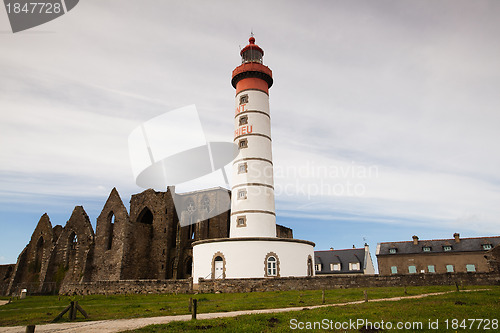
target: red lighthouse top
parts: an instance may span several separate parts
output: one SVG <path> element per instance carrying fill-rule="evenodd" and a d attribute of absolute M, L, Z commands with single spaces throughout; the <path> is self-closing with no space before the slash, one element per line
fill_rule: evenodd
<path fill-rule="evenodd" d="M 256 89 L 268 93 L 268 89 L 273 85 L 272 71 L 267 66 L 263 65 L 263 59 L 264 51 L 259 46 L 255 44 L 255 39 L 253 36 L 249 38 L 249 44 L 242 49 L 240 53 L 242 60 L 242 64 L 233 70 L 232 80 L 231 82 L 234 88 L 236 88 L 237 92 L 248 89 Z"/>
<path fill-rule="evenodd" d="M 240 53 L 242 57 L 242 63 L 249 62 L 257 62 L 262 63 L 262 58 L 264 54 L 264 52 L 259 46 L 255 44 L 255 39 L 253 36 L 249 38 L 249 44 L 242 49 Z"/>

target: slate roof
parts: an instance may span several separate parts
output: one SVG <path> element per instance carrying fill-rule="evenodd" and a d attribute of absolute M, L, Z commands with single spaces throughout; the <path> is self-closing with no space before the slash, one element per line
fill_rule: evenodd
<path fill-rule="evenodd" d="M 377 251 L 377 256 L 382 255 L 411 254 L 421 254 L 444 253 L 471 252 L 484 251 L 488 250 L 483 248 L 483 245 L 489 244 L 493 247 L 500 244 L 500 236 L 495 236 L 491 237 L 460 238 L 458 243 L 453 239 L 420 240 L 416 246 L 412 241 L 388 242 L 379 243 Z M 443 250 L 445 246 L 451 246 L 451 250 L 447 251 Z M 430 251 L 425 253 L 423 247 L 430 247 Z M 396 249 L 396 253 L 389 253 L 390 249 Z"/>
<path fill-rule="evenodd" d="M 315 257 L 315 264 L 321 264 L 321 270 L 319 271 L 316 270 L 316 274 L 343 274 L 362 273 L 365 266 L 365 248 L 357 248 L 355 249 L 334 250 L 318 251 L 314 251 Z M 333 271 L 329 268 L 331 263 L 341 263 L 341 271 Z M 360 270 L 349 270 L 349 263 L 360 263 Z"/>

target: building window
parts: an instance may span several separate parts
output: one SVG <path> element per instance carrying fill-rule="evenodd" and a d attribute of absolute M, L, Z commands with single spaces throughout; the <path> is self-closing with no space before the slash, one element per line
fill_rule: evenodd
<path fill-rule="evenodd" d="M 246 138 L 244 139 L 239 140 L 239 144 L 238 145 L 239 149 L 243 149 L 248 147 L 248 141 Z"/>
<path fill-rule="evenodd" d="M 416 266 L 412 265 L 413 266 L 408 266 L 408 270 L 410 274 L 414 274 L 418 271 L 416 271 Z"/>
<path fill-rule="evenodd" d="M 270 276 L 277 276 L 277 267 L 276 258 L 272 256 L 269 256 L 267 260 L 267 275 Z"/>
<path fill-rule="evenodd" d="M 452 247 L 450 246 L 443 246 L 443 250 L 446 251 L 451 251 L 452 249 Z"/>
<path fill-rule="evenodd" d="M 360 270 L 360 264 L 358 263 L 349 263 L 349 270 Z"/>
<path fill-rule="evenodd" d="M 454 272 L 454 266 L 452 265 L 446 265 L 446 271 L 449 272 Z"/>
<path fill-rule="evenodd" d="M 242 200 L 247 199 L 247 193 L 246 189 L 240 189 L 242 190 L 238 190 L 238 197 L 237 195 L 238 200 Z"/>
<path fill-rule="evenodd" d="M 246 216 L 238 216 L 237 219 L 237 227 L 244 227 L 248 226 L 246 224 Z"/>
<path fill-rule="evenodd" d="M 264 267 L 265 277 L 279 277 L 280 275 L 280 262 L 278 257 L 276 253 L 272 252 L 269 252 L 265 257 L 264 263 Z"/>
<path fill-rule="evenodd" d="M 339 271 L 341 270 L 341 266 L 340 263 L 335 263 L 333 264 L 334 263 L 330 264 L 330 270 L 333 271 Z"/>
<path fill-rule="evenodd" d="M 246 115 L 242 116 L 239 119 L 239 126 L 241 126 L 247 124 L 248 124 L 248 116 Z"/>
<path fill-rule="evenodd" d="M 397 266 L 391 266 L 391 274 L 397 274 L 398 273 L 397 268 Z"/>
<path fill-rule="evenodd" d="M 395 248 L 390 248 L 389 251 L 390 254 L 395 254 L 397 251 L 397 249 Z"/>
<path fill-rule="evenodd" d="M 204 196 L 201 203 L 201 210 L 207 212 L 207 213 L 210 212 L 210 201 L 208 197 L 206 196 Z"/>
<path fill-rule="evenodd" d="M 492 244 L 483 244 L 482 246 L 483 250 L 488 250 L 492 249 Z"/>
<path fill-rule="evenodd" d="M 139 215 L 137 219 L 137 220 L 139 223 L 148 224 L 153 224 L 154 217 L 153 216 L 152 212 L 146 207 L 144 207 L 144 208 Z"/>
<path fill-rule="evenodd" d="M 240 163 L 238 166 L 238 174 L 243 173 L 247 173 L 247 164 L 245 161 L 244 163 Z"/>
<path fill-rule="evenodd" d="M 431 252 L 431 247 L 425 246 L 424 248 L 423 246 L 423 251 L 426 252 Z"/>
<path fill-rule="evenodd" d="M 317 271 L 321 271 L 321 264 L 315 264 L 315 270 Z"/>
<path fill-rule="evenodd" d="M 239 101 L 240 106 L 241 104 L 245 104 L 248 103 L 248 94 L 243 94 L 245 95 L 241 95 Z"/>
<path fill-rule="evenodd" d="M 435 273 L 435 266 L 433 265 L 428 265 L 428 272 L 431 273 Z"/>
<path fill-rule="evenodd" d="M 476 269 L 474 264 L 467 264 L 466 267 L 466 271 L 469 272 L 476 272 Z"/>

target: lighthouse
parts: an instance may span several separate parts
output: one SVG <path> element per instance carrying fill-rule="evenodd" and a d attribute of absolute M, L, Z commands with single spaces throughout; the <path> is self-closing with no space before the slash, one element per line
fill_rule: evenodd
<path fill-rule="evenodd" d="M 242 64 L 233 70 L 231 84 L 236 89 L 234 121 L 234 142 L 238 148 L 239 152 L 233 163 L 230 237 L 276 237 L 276 226 L 274 192 L 271 131 L 269 101 L 269 88 L 273 85 L 272 72 L 263 62 L 264 51 L 255 42 L 253 35 L 249 40 L 249 44 L 240 51 Z"/>
<path fill-rule="evenodd" d="M 229 238 L 208 239 L 193 242 L 193 283 L 197 284 L 200 279 L 214 279 L 267 278 L 313 276 L 314 243 L 306 240 L 277 237 L 272 155 L 271 122 L 269 103 L 269 89 L 273 84 L 272 70 L 263 64 L 264 51 L 255 42 L 253 35 L 240 53 L 242 63 L 232 71 L 231 85 L 235 88 L 235 110 L 230 114 L 234 119 L 233 141 L 238 148 L 238 153 L 232 164 L 231 211 Z"/>

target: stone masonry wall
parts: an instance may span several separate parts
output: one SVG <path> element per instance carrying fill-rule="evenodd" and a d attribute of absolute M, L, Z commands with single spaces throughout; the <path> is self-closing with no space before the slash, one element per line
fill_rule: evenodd
<path fill-rule="evenodd" d="M 443 274 L 424 274 L 383 276 L 373 275 L 329 276 L 306 277 L 296 278 L 279 278 L 263 279 L 259 278 L 251 279 L 200 280 L 196 290 L 201 293 L 226 292 L 255 292 L 270 291 L 334 289 L 364 287 L 383 287 L 406 286 L 443 285 L 455 285 L 455 281 L 462 285 L 500 285 L 500 274 L 484 273 L 447 273 Z"/>
<path fill-rule="evenodd" d="M 238 293 L 272 291 L 303 290 L 309 290 L 380 287 L 420 286 L 431 285 L 453 285 L 457 283 L 462 286 L 467 285 L 500 285 L 500 274 L 492 273 L 447 273 L 443 274 L 425 274 L 385 276 L 371 275 L 318 276 L 314 277 L 264 278 L 234 279 L 205 280 L 201 279 L 198 284 L 193 287 L 191 279 L 173 280 L 136 280 L 102 281 L 68 284 L 62 286 L 59 293 L 66 295 L 76 294 L 80 295 L 101 294 L 131 294 L 138 293 L 145 294 L 152 293 L 156 294 L 167 293 L 190 293 L 194 292 L 205 293 L 223 292 L 228 293 Z"/>
<path fill-rule="evenodd" d="M 103 295 L 122 294 L 155 294 L 178 293 L 190 293 L 192 290 L 192 283 L 191 279 L 183 279 L 181 280 L 131 280 L 109 281 L 101 281 L 70 284 L 66 284 L 61 287 L 59 294 L 64 295 L 84 295 L 99 294 Z"/>

